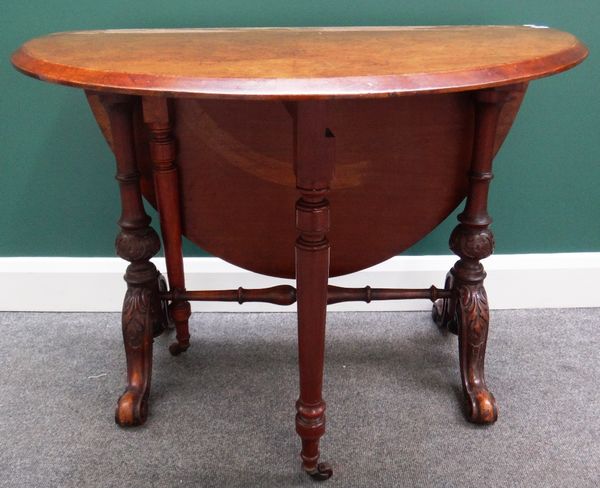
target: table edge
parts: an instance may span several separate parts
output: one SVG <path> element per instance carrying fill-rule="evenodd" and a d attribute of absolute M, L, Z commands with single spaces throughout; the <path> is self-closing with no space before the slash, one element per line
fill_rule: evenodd
<path fill-rule="evenodd" d="M 121 74 L 110 73 L 110 82 L 87 81 L 92 77 L 103 78 L 99 71 L 60 65 L 30 57 L 25 49 L 26 42 L 11 55 L 11 62 L 16 69 L 25 75 L 47 82 L 80 88 L 84 90 L 145 96 L 163 96 L 185 98 L 216 99 L 286 100 L 354 98 L 381 98 L 407 95 L 445 93 L 467 91 L 526 82 L 566 71 L 581 63 L 590 54 L 587 46 L 574 36 L 575 43 L 566 49 L 541 58 L 536 58 L 518 63 L 473 69 L 466 71 L 453 71 L 423 74 L 305 78 L 208 78 Z"/>

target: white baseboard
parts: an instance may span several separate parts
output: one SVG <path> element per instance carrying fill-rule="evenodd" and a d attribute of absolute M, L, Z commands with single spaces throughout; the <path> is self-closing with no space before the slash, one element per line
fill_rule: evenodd
<path fill-rule="evenodd" d="M 125 288 L 122 277 L 127 263 L 118 258 L 72 258 L 21 257 L 15 258 L 0 258 L 0 311 L 56 311 L 75 312 L 120 311 Z M 483 261 L 487 272 L 486 287 L 491 307 L 499 309 L 600 307 L 600 296 L 598 284 L 600 280 L 600 252 L 592 253 L 576 253 L 495 255 Z M 456 260 L 456 256 L 398 256 L 364 271 L 332 279 L 331 283 L 341 286 L 358 287 L 369 285 L 373 287 L 426 288 L 433 284 L 441 288 L 446 273 Z M 185 258 L 187 289 L 203 289 L 260 288 L 284 283 L 295 284 L 290 280 L 283 280 L 253 273 L 229 264 L 217 258 Z M 430 310 L 432 304 L 426 300 L 396 300 L 369 303 L 349 302 L 329 306 L 331 311 L 389 311 Z M 197 302 L 193 304 L 193 311 L 229 312 L 272 311 L 295 311 L 295 305 L 284 307 L 259 303 L 244 304 L 216 302 Z M 164 259 L 158 258 L 153 260 L 161 272 L 165 270 Z"/>

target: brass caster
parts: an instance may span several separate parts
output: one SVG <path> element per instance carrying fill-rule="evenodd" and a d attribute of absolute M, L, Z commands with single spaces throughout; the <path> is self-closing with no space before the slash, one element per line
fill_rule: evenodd
<path fill-rule="evenodd" d="M 327 463 L 319 463 L 314 469 L 305 471 L 311 476 L 311 478 L 316 481 L 324 481 L 328 479 L 333 475 L 333 471 L 331 466 Z"/>
<path fill-rule="evenodd" d="M 185 345 L 181 344 L 178 342 L 173 342 L 169 347 L 169 351 L 173 356 L 177 356 L 184 352 L 189 348 L 189 344 L 185 344 Z"/>

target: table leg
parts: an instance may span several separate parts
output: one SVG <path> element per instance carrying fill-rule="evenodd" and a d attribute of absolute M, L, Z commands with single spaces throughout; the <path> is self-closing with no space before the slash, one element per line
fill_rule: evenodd
<path fill-rule="evenodd" d="M 454 230 L 450 238 L 450 249 L 460 257 L 448 275 L 447 285 L 454 290 L 454 296 L 434 309 L 434 316 L 440 324 L 458 332 L 460 369 L 468 420 L 475 423 L 488 424 L 496 422 L 498 413 L 494 397 L 487 387 L 484 374 L 484 364 L 489 322 L 489 309 L 486 292 L 483 284 L 486 274 L 480 261 L 494 253 L 494 238 L 489 226 L 492 221 L 487 211 L 487 204 L 490 181 L 493 177 L 492 168 L 498 122 L 503 104 L 511 97 L 511 89 L 485 89 L 475 94 L 475 135 L 471 168 L 469 176 L 470 181 L 465 210 L 458 216 L 459 224 Z"/>
<path fill-rule="evenodd" d="M 176 146 L 172 134 L 168 100 L 161 97 L 144 97 L 142 100 L 144 120 L 150 132 L 150 152 L 153 165 L 154 182 L 166 260 L 168 278 L 171 292 L 182 293 L 186 291 L 185 283 L 182 248 L 182 231 L 178 177 L 178 169 L 175 163 L 176 155 Z M 174 300 L 169 307 L 170 314 L 175 324 L 176 332 L 176 342 L 172 344 L 169 349 L 174 356 L 188 350 L 190 337 L 188 323 L 191 312 L 190 302 L 183 300 Z"/>
<path fill-rule="evenodd" d="M 132 113 L 135 99 L 133 97 L 114 95 L 102 95 L 100 99 L 108 115 L 113 137 L 113 148 L 117 165 L 117 178 L 120 189 L 122 212 L 119 222 L 121 229 L 116 240 L 116 250 L 118 255 L 130 262 L 124 277 L 127 285 L 122 314 L 122 326 L 127 364 L 127 386 L 117 405 L 115 420 L 120 426 L 130 426 L 142 424 L 146 420 L 151 379 L 153 337 L 161 332 L 166 325 L 162 311 L 159 293 L 160 282 L 162 278 L 154 265 L 148 260 L 160 250 L 160 241 L 158 235 L 149 225 L 151 219 L 145 212 L 142 199 L 133 143 Z"/>
<path fill-rule="evenodd" d="M 333 173 L 334 162 L 333 151 L 334 139 L 326 124 L 326 102 L 298 102 L 294 108 L 295 122 L 295 166 L 297 186 L 301 196 L 296 204 L 296 224 L 299 234 L 296 243 L 296 279 L 297 283 L 300 395 L 297 402 L 296 429 L 302 441 L 301 457 L 305 471 L 315 479 L 324 480 L 332 475 L 332 468 L 325 463 L 319 463 L 319 442 L 325 431 L 325 403 L 322 398 L 328 275 L 329 271 L 329 243 L 327 237 L 329 226 L 329 203 L 326 198 Z"/>

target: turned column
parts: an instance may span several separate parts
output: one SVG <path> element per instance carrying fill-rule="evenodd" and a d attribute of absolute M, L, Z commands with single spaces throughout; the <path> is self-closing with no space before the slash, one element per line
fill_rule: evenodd
<path fill-rule="evenodd" d="M 301 457 L 305 471 L 316 479 L 328 479 L 333 472 L 327 463 L 319 463 L 319 442 L 325 431 L 325 403 L 322 397 L 328 276 L 329 272 L 329 243 L 327 237 L 329 226 L 329 203 L 327 197 L 334 168 L 334 138 L 327 126 L 327 103 L 319 101 L 297 102 L 292 109 L 295 120 L 295 166 L 297 189 L 301 195 L 296 204 L 296 225 L 298 233 L 295 249 L 297 292 L 300 393 L 297 403 L 296 430 L 302 441 Z"/>
<path fill-rule="evenodd" d="M 172 133 L 172 127 L 168 99 L 160 97 L 144 97 L 142 101 L 143 105 L 143 116 L 150 133 L 150 153 L 153 165 L 154 182 L 162 236 L 163 240 L 170 291 L 176 294 L 186 292 L 182 250 L 182 231 L 178 177 L 178 170 L 175 163 L 176 155 L 176 145 Z M 169 306 L 169 311 L 176 328 L 176 342 L 172 344 L 169 349 L 174 356 L 188 349 L 190 336 L 188 323 L 191 312 L 189 301 L 174 299 Z"/>
<path fill-rule="evenodd" d="M 142 424 L 146 419 L 148 410 L 147 406 L 151 380 L 153 336 L 161 332 L 164 326 L 159 295 L 159 273 L 154 265 L 148 260 L 160 250 L 159 236 L 149 225 L 151 220 L 144 209 L 140 187 L 140 177 L 136 163 L 133 142 L 133 120 L 132 115 L 135 102 L 135 97 L 116 95 L 101 95 L 100 99 L 108 115 L 112 137 L 112 147 L 117 163 L 117 179 L 120 190 L 122 213 L 118 223 L 121 229 L 116 240 L 116 251 L 118 255 L 129 262 L 124 278 L 127 284 L 127 290 L 123 304 L 122 319 L 122 327 L 127 365 L 127 386 L 117 405 L 115 416 L 116 422 L 122 426 L 130 426 Z"/>
<path fill-rule="evenodd" d="M 469 186 L 465 210 L 457 217 L 460 223 L 454 230 L 450 238 L 450 249 L 461 258 L 450 271 L 449 283 L 454 291 L 454 302 L 451 306 L 458 334 L 460 371 L 467 417 L 471 422 L 488 424 L 496 421 L 498 413 L 494 397 L 487 387 L 484 374 L 484 363 L 489 321 L 489 309 L 486 292 L 483 284 L 486 274 L 480 261 L 494 253 L 494 238 L 489 226 L 492 221 L 487 210 L 487 204 L 490 181 L 493 177 L 492 168 L 499 117 L 504 103 L 511 97 L 511 89 L 501 88 L 484 90 L 474 93 L 475 113 L 475 134 L 472 161 L 469 176 Z"/>

